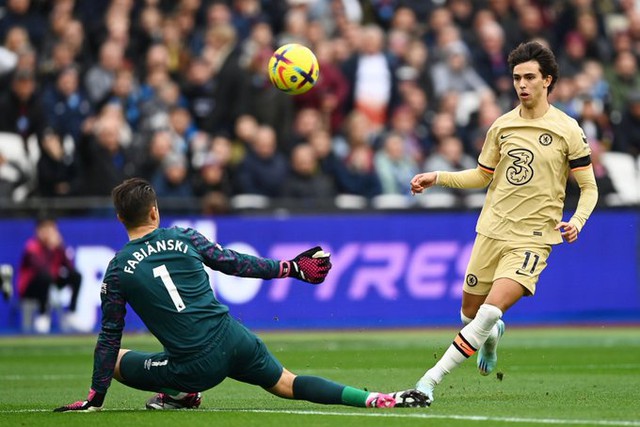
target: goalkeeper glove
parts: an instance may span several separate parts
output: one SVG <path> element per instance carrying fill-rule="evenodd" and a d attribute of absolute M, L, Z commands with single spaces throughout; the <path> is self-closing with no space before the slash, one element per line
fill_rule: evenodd
<path fill-rule="evenodd" d="M 322 283 L 327 275 L 331 267 L 330 258 L 330 254 L 324 252 L 319 245 L 298 255 L 294 259 L 287 261 L 281 261 L 279 278 L 290 277 L 294 277 L 298 279 L 309 283 L 316 284 Z"/>
<path fill-rule="evenodd" d="M 104 400 L 106 393 L 99 393 L 92 389 L 91 388 L 89 394 L 86 401 L 79 401 L 63 406 L 54 409 L 54 412 L 79 411 L 82 412 L 90 412 L 99 411 L 102 409 Z"/>

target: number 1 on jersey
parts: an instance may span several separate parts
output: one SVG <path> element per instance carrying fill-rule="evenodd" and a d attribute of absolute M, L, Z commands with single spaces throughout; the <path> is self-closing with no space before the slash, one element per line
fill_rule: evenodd
<path fill-rule="evenodd" d="M 165 264 L 156 267 L 152 270 L 155 278 L 159 277 L 168 291 L 169 295 L 175 306 L 178 312 L 183 311 L 186 307 L 179 293 L 177 288 L 170 275 Z"/>

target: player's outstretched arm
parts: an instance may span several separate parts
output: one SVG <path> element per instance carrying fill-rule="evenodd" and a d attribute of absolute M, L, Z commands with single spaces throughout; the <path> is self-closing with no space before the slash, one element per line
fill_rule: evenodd
<path fill-rule="evenodd" d="M 412 179 L 410 183 L 411 189 L 412 194 L 417 194 L 421 193 L 426 189 L 436 184 L 437 178 L 437 172 L 426 172 L 415 175 Z"/>
<path fill-rule="evenodd" d="M 294 277 L 298 279 L 309 283 L 316 284 L 322 283 L 325 279 L 331 267 L 330 257 L 330 253 L 325 253 L 319 245 L 296 256 L 293 260 L 281 261 L 280 268 L 279 278 L 290 277 Z"/>
<path fill-rule="evenodd" d="M 90 389 L 87 399 L 83 401 L 77 401 L 73 403 L 56 408 L 53 412 L 65 412 L 69 411 L 90 412 L 100 411 L 103 407 L 104 399 L 106 395 L 105 393 L 99 393 L 92 389 Z"/>

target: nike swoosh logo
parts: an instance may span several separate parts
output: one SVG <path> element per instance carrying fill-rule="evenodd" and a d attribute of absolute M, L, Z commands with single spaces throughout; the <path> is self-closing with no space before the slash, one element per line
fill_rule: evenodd
<path fill-rule="evenodd" d="M 521 272 L 522 271 L 517 270 L 516 273 L 518 275 L 530 276 L 529 275 L 529 274 Z"/>
<path fill-rule="evenodd" d="M 508 133 L 510 134 L 502 135 L 500 136 L 500 140 L 504 140 L 508 138 L 514 134 L 515 133 Z"/>

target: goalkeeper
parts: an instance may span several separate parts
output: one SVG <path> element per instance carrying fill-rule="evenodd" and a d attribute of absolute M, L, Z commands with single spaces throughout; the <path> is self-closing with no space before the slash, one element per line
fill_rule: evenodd
<path fill-rule="evenodd" d="M 95 349 L 92 382 L 88 399 L 60 407 L 56 411 L 95 411 L 101 409 L 112 378 L 136 389 L 157 392 L 145 403 L 148 409 L 172 409 L 197 408 L 201 402 L 201 392 L 217 385 L 227 377 L 259 386 L 279 397 L 304 400 L 324 404 L 340 404 L 359 407 L 389 407 L 428 406 L 426 396 L 414 389 L 389 394 L 370 392 L 338 384 L 319 377 L 297 376 L 283 367 L 260 339 L 229 315 L 228 308 L 216 299 L 203 265 L 230 275 L 267 279 L 292 277 L 314 284 L 323 282 L 331 267 L 330 257 L 317 246 L 288 261 L 278 261 L 235 252 L 210 241 L 193 229 L 159 228 L 160 220 L 155 192 L 146 180 L 135 178 L 125 181 L 113 190 L 112 196 L 117 216 L 125 227 L 130 240 L 112 259 L 105 274 L 101 290 L 102 312 L 101 329 Z M 120 348 L 127 302 L 164 347 L 162 352 L 148 353 Z"/>

